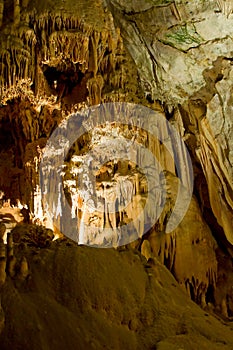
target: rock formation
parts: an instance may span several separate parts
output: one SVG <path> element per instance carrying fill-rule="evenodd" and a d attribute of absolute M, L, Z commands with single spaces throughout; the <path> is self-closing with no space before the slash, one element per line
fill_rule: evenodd
<path fill-rule="evenodd" d="M 142 2 L 107 1 L 116 22 L 120 28 L 127 47 L 137 66 L 144 89 L 151 98 L 161 100 L 166 107 L 165 111 L 172 120 L 176 114 L 180 112 L 183 125 L 185 139 L 193 156 L 196 168 L 196 191 L 205 219 L 212 229 L 212 234 L 218 243 L 222 242 L 231 257 L 232 231 L 232 156 L 232 127 L 230 91 L 231 78 L 232 42 L 230 38 L 232 34 L 232 1 L 214 2 L 191 1 L 187 4 L 181 1 L 161 2 L 148 2 L 141 8 Z M 135 49 L 140 46 L 140 50 Z"/>
<path fill-rule="evenodd" d="M 30 262 L 30 275 L 24 282 L 20 278 L 8 280 L 1 291 L 0 326 L 0 341 L 2 350 L 18 347 L 26 349 L 40 349 L 46 347 L 50 349 L 73 349 L 78 345 L 79 349 L 100 349 L 104 348 L 123 349 L 151 349 L 155 347 L 162 349 L 182 347 L 186 349 L 231 349 L 233 345 L 232 336 L 232 323 L 221 322 L 208 312 L 201 310 L 180 288 L 178 283 L 165 267 L 154 258 L 147 263 L 137 250 L 131 249 L 114 250 L 110 249 L 95 249 L 90 247 L 78 246 L 73 242 L 67 239 L 54 241 L 49 249 L 45 248 L 29 251 L 23 248 L 15 254 L 27 254 L 27 258 Z"/>
<path fill-rule="evenodd" d="M 59 317 L 70 318 L 76 327 L 76 311 L 90 312 L 98 330 L 99 322 L 96 310 L 105 318 L 107 313 L 123 336 L 111 343 L 112 348 L 133 349 L 137 347 L 165 349 L 176 342 L 181 347 L 192 349 L 188 332 L 197 332 L 197 344 L 201 344 L 199 326 L 192 328 L 187 319 L 188 310 L 205 324 L 205 315 L 186 299 L 188 309 L 171 307 L 169 315 L 171 319 L 180 315 L 177 322 L 171 321 L 171 330 L 156 329 L 150 339 L 150 329 L 166 319 L 164 304 L 171 295 L 171 284 L 177 297 L 174 302 L 179 306 L 184 295 L 180 288 L 201 307 L 227 320 L 233 316 L 232 266 L 233 244 L 233 143 L 232 103 L 233 1 L 171 0 L 107 0 L 85 1 L 57 0 L 53 2 L 34 0 L 12 1 L 0 1 L 0 279 L 3 313 L 0 307 L 0 337 L 5 349 L 14 347 L 14 340 L 4 339 L 10 333 L 10 322 L 6 315 L 14 313 L 18 301 L 36 328 L 46 337 L 37 337 L 34 348 L 56 348 L 45 335 L 42 322 L 42 313 L 48 312 L 45 306 L 41 311 L 32 303 L 36 309 L 35 314 L 25 306 L 35 292 L 38 296 L 40 305 L 48 303 L 48 310 Z M 87 295 L 90 284 L 79 289 L 84 277 L 78 267 L 78 284 L 72 282 L 76 273 L 69 251 L 77 264 L 83 262 L 92 279 L 95 273 L 88 266 L 91 248 L 81 247 L 64 238 L 63 234 L 82 244 L 94 245 L 99 247 L 128 245 L 117 250 L 109 249 L 105 252 L 92 248 L 98 268 L 106 272 L 111 281 L 107 265 L 117 264 L 127 271 L 128 265 L 135 264 L 138 274 L 133 281 L 120 280 L 114 284 L 121 271 L 116 268 L 111 298 L 120 299 L 120 310 L 116 309 L 103 290 L 109 286 L 103 280 L 95 297 Z M 88 107 L 105 105 L 113 102 L 134 103 L 125 111 L 125 120 L 106 122 L 107 108 L 98 116 L 99 125 L 86 122 L 85 115 Z M 167 233 L 167 227 L 183 187 L 192 191 L 190 205 L 182 221 L 172 232 Z M 153 130 L 158 129 L 155 116 L 160 120 L 166 120 L 175 128 L 188 148 L 194 172 L 194 189 L 187 166 L 177 167 L 175 154 L 188 165 L 184 145 L 175 138 L 171 139 L 170 128 L 162 127 L 158 138 L 154 137 Z M 215 339 L 209 327 L 205 331 L 202 349 L 209 348 L 211 340 L 218 342 L 223 349 L 232 348 L 229 326 L 223 326 L 211 318 L 213 329 L 218 329 Z M 57 144 L 47 143 L 54 131 L 72 122 L 70 115 L 79 117 L 77 126 L 84 131 L 79 138 L 70 144 L 66 134 L 58 134 Z M 80 348 L 102 349 L 107 339 L 94 338 L 91 344 L 89 337 L 92 333 L 88 324 L 88 336 L 84 339 Z M 149 111 L 140 125 L 130 119 L 136 105 L 149 107 Z M 39 282 L 50 291 L 43 298 L 38 290 Z M 158 169 L 145 150 L 149 150 L 161 165 Z M 138 306 L 127 314 L 124 310 L 124 303 Z M 16 331 L 15 342 L 22 338 L 15 322 L 12 327 Z M 75 340 L 70 347 L 80 341 L 80 336 L 68 329 Z M 47 204 L 53 207 L 53 217 L 48 216 Z M 137 279 L 141 286 L 131 298 Z M 65 263 L 71 268 L 72 273 L 63 272 Z M 110 113 L 112 117 L 119 112 L 116 105 Z M 43 194 L 52 193 L 46 205 Z M 176 283 L 162 265 L 166 266 L 176 279 Z M 152 189 L 149 185 L 151 176 L 156 184 Z M 227 345 L 220 333 L 226 331 Z M 41 183 L 41 170 L 47 180 Z M 72 309 L 72 298 L 79 301 Z M 24 349 L 33 348 L 23 341 Z M 31 291 L 23 300 L 24 290 Z M 81 335 L 86 323 L 78 328 Z M 47 285 L 42 273 L 49 277 Z M 105 301 L 99 299 L 101 294 L 107 297 Z M 63 179 L 57 187 L 57 177 Z M 124 344 L 124 334 L 130 339 Z M 109 324 L 105 331 L 113 331 Z M 126 234 L 131 236 L 129 245 Z M 71 222 L 68 228 L 63 222 Z M 68 293 L 74 293 L 69 301 Z M 60 164 L 61 154 L 65 160 Z M 145 344 L 138 340 L 145 338 Z M 49 162 L 44 161 L 49 154 Z"/>

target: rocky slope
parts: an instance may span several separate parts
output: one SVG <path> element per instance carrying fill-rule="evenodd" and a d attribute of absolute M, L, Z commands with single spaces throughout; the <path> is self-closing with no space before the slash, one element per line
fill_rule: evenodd
<path fill-rule="evenodd" d="M 18 242 L 14 244 L 14 253 L 9 249 L 11 245 L 9 238 L 7 265 L 15 258 L 15 273 L 8 269 L 7 278 L 1 290 L 1 310 L 0 317 L 1 333 L 0 337 L 1 349 L 51 349 L 104 349 L 210 349 L 232 349 L 233 340 L 231 324 L 218 320 L 209 313 L 202 310 L 188 298 L 169 271 L 155 259 L 146 260 L 136 249 L 98 249 L 80 246 L 69 240 L 51 242 L 46 232 L 37 232 L 40 243 L 25 237 L 24 231 L 37 233 L 30 227 L 24 225 L 23 229 L 14 229 L 13 238 Z"/>

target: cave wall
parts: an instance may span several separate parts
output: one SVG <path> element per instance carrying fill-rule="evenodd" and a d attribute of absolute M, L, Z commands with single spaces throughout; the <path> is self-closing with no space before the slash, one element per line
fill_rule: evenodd
<path fill-rule="evenodd" d="M 150 146 L 168 173 L 170 194 L 164 213 L 143 242 L 139 234 L 138 246 L 148 257 L 155 255 L 169 268 L 193 300 L 205 306 L 210 301 L 227 315 L 232 312 L 232 306 L 226 305 L 226 300 L 231 300 L 230 278 L 222 277 L 226 273 L 223 261 L 228 261 L 227 275 L 231 269 L 233 212 L 232 135 L 231 98 L 232 62 L 232 13 L 231 2 L 213 1 L 159 1 L 90 1 L 74 3 L 70 1 L 57 1 L 53 3 L 42 1 L 0 1 L 1 44 L 0 81 L 1 96 L 0 115 L 0 139 L 1 145 L 0 160 L 0 190 L 5 193 L 5 201 L 9 198 L 14 205 L 18 200 L 28 206 L 34 220 L 43 216 L 39 183 L 39 165 L 47 139 L 58 124 L 71 113 L 92 105 L 108 102 L 121 101 L 132 102 L 150 107 L 171 121 L 181 133 L 189 149 L 192 158 L 195 175 L 194 195 L 188 212 L 180 226 L 170 234 L 165 234 L 166 216 L 174 205 L 176 194 L 172 192 L 177 185 L 175 166 L 162 147 L 152 142 Z M 226 288 L 220 293 L 222 282 Z"/>
<path fill-rule="evenodd" d="M 226 8 L 224 2 L 208 1 L 190 1 L 187 5 L 182 1 L 149 1 L 143 10 L 139 8 L 139 2 L 108 1 L 116 22 L 120 27 L 128 49 L 137 65 L 144 90 L 151 94 L 153 99 L 158 99 L 173 107 L 180 106 L 184 108 L 185 112 L 182 117 L 185 121 L 185 134 L 186 142 L 192 146 L 192 151 L 197 157 L 202 166 L 207 182 L 211 206 L 218 223 L 223 229 L 228 241 L 232 244 L 232 188 L 233 184 L 232 171 L 232 142 L 231 91 L 232 29 L 232 2 L 226 2 Z M 140 50 L 136 49 L 140 46 Z"/>
<path fill-rule="evenodd" d="M 50 12 L 48 5 L 32 3 L 28 5 L 23 2 L 22 6 L 16 5 L 20 20 L 3 15 L 1 34 L 1 125 L 2 159 L 7 159 L 2 166 L 1 187 L 6 199 L 11 198 L 13 205 L 17 199 L 29 206 L 32 212 L 34 211 L 33 193 L 38 185 L 38 163 L 41 157 L 41 150 L 45 145 L 46 139 L 65 116 L 81 107 L 124 98 L 137 100 L 138 85 L 125 78 L 127 73 L 132 77 L 137 75 L 136 69 L 124 48 L 119 30 L 114 27 L 112 19 L 109 13 L 105 16 L 103 8 L 95 5 L 101 12 L 100 17 L 93 22 L 89 13 L 88 19 L 84 21 L 85 11 L 90 9 L 90 4 L 82 4 L 75 16 L 70 8 L 64 10 L 59 2 L 57 12 Z M 10 2 L 5 1 L 3 5 L 7 8 Z M 8 181 L 4 181 L 7 173 Z"/>
<path fill-rule="evenodd" d="M 177 110 L 181 113 L 184 126 L 184 137 L 192 155 L 195 169 L 195 191 L 204 217 L 212 229 L 212 233 L 220 245 L 227 251 L 226 255 L 231 255 L 233 215 L 232 210 L 232 118 L 231 114 L 232 106 L 231 98 L 232 44 L 232 1 L 149 1 L 144 4 L 140 1 L 112 1 L 107 2 L 117 24 L 121 29 L 124 41 L 137 66 L 144 91 L 153 99 L 162 101 L 166 106 L 168 115 L 172 116 Z M 218 251 L 218 268 L 221 275 L 223 256 Z"/>

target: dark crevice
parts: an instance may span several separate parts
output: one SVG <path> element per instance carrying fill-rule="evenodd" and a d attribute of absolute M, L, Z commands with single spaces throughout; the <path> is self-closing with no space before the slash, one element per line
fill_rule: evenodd
<path fill-rule="evenodd" d="M 50 88 L 50 91 L 53 95 L 58 96 L 59 99 L 63 99 L 64 97 L 71 96 L 75 94 L 74 101 L 76 103 L 85 101 L 88 95 L 88 92 L 86 84 L 88 77 L 77 68 L 79 67 L 74 65 L 73 67 L 67 67 L 67 70 L 63 71 L 56 69 L 58 68 L 48 66 L 44 66 L 44 75 L 47 81 Z"/>

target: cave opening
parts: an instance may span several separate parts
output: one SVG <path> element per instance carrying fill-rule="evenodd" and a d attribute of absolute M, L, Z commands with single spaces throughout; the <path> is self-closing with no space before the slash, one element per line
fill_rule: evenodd
<path fill-rule="evenodd" d="M 207 289 L 205 298 L 207 306 L 209 302 L 210 303 L 214 305 L 215 305 L 215 299 L 214 295 L 215 289 L 213 285 L 211 284 L 209 284 Z"/>
<path fill-rule="evenodd" d="M 58 97 L 59 100 L 62 100 L 70 105 L 86 101 L 88 95 L 87 82 L 90 74 L 82 72 L 80 64 L 74 64 L 69 62 L 65 62 L 64 67 L 59 67 L 43 65 L 43 69 L 44 75 L 50 89 L 50 93 Z"/>

